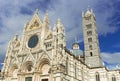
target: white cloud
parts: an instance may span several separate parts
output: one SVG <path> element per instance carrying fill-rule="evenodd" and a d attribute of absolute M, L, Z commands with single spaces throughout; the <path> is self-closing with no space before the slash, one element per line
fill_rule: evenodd
<path fill-rule="evenodd" d="M 106 63 L 116 64 L 120 64 L 120 52 L 112 53 L 108 53 L 105 52 L 101 53 L 103 61 L 108 62 Z"/>
<path fill-rule="evenodd" d="M 1 49 L 0 54 L 0 56 L 2 60 L 0 60 L 0 62 L 2 61 L 3 63 L 3 58 L 5 55 L 7 48 L 8 41 L 16 34 L 14 33 L 19 33 L 19 34 L 21 33 L 25 22 L 27 21 L 28 17 L 32 17 L 30 15 L 26 15 L 19 13 L 20 7 L 21 5 L 25 4 L 22 2 L 20 2 L 24 4 L 22 4 L 18 4 L 20 3 L 16 1 L 18 0 L 14 0 L 12 3 L 11 0 L 6 1 L 2 1 L 0 0 L 1 5 L 0 6 L 0 13 L 1 11 L 0 16 L 0 20 L 3 22 L 0 22 L 0 24 L 2 24 L 0 28 L 0 51 Z M 29 2 L 25 2 L 26 4 Z"/>
<path fill-rule="evenodd" d="M 103 52 L 102 54 L 101 52 L 102 59 L 103 61 L 108 63 L 107 67 L 110 69 L 115 69 L 120 68 L 120 52 L 113 53 L 109 53 Z"/>

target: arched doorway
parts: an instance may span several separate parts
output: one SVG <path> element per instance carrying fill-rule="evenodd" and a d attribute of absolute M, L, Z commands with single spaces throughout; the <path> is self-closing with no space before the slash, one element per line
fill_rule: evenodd
<path fill-rule="evenodd" d="M 17 64 L 13 64 L 10 68 L 10 72 L 9 70 L 10 73 L 9 73 L 11 76 L 11 81 L 17 81 L 18 77 L 17 75 L 18 73 L 18 68 Z"/>
<path fill-rule="evenodd" d="M 43 75 L 49 74 L 50 66 L 49 64 L 44 64 L 41 69 Z"/>
<path fill-rule="evenodd" d="M 39 67 L 38 68 L 41 74 L 40 75 L 40 81 L 49 81 L 50 75 L 50 61 L 47 59 L 45 58 L 41 60 L 39 64 Z"/>
<path fill-rule="evenodd" d="M 32 80 L 33 78 L 33 62 L 32 61 L 28 61 L 24 63 L 23 66 L 22 72 L 25 73 L 25 81 L 34 81 Z"/>

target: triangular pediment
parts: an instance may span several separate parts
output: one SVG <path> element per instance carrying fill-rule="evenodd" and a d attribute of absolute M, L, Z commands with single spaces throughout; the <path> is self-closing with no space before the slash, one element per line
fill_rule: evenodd
<path fill-rule="evenodd" d="M 11 61 L 9 65 L 10 65 L 11 68 L 11 65 L 16 64 L 18 64 L 19 63 L 18 67 L 20 64 L 20 63 L 17 58 L 15 56 L 12 60 L 11 58 Z"/>
<path fill-rule="evenodd" d="M 30 30 L 28 31 L 32 30 L 37 29 L 41 27 L 42 27 L 42 23 L 40 19 L 37 11 L 36 11 L 34 15 L 27 28 L 27 30 Z"/>
<path fill-rule="evenodd" d="M 36 61 L 34 57 L 31 52 L 29 52 L 23 61 L 24 62 L 30 61 L 35 62 Z"/>
<path fill-rule="evenodd" d="M 51 60 L 51 59 L 47 52 L 45 51 L 43 51 L 42 55 L 39 57 L 38 62 L 43 59 L 45 58 Z"/>
<path fill-rule="evenodd" d="M 45 58 L 49 58 L 49 56 L 45 53 L 44 53 L 41 58 L 41 59 Z"/>

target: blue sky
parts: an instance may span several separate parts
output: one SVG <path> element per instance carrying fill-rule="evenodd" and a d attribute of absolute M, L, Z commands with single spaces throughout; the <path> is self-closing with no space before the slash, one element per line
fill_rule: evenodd
<path fill-rule="evenodd" d="M 58 17 L 60 17 L 61 20 L 65 27 L 66 33 L 67 48 L 71 50 L 71 46 L 74 41 L 74 40 L 76 36 L 80 44 L 82 50 L 84 50 L 83 47 L 83 39 L 82 24 L 82 20 L 81 15 L 82 11 L 86 11 L 88 6 L 89 6 L 93 9 L 96 16 L 97 22 L 97 26 L 99 35 L 99 39 L 101 51 L 101 55 L 104 62 L 107 66 L 108 68 L 113 69 L 118 68 L 118 67 L 120 64 L 120 59 L 119 61 L 120 55 L 120 11 L 119 9 L 120 5 L 119 6 L 120 2 L 119 0 L 21 0 L 12 0 L 3 1 L 5 0 L 0 0 L 1 5 L 0 6 L 0 65 L 1 68 L 4 59 L 7 48 L 8 42 L 16 33 L 17 32 L 21 37 L 21 35 L 25 22 L 29 20 L 33 17 L 33 14 L 38 7 L 39 11 L 39 16 L 42 21 L 46 11 L 47 10 L 48 11 L 50 19 L 51 28 L 53 28 L 54 23 L 56 22 Z"/>

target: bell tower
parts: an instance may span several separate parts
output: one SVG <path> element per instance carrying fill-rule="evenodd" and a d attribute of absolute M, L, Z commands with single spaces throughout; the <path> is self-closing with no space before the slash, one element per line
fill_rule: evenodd
<path fill-rule="evenodd" d="M 85 13 L 83 11 L 82 16 L 82 20 L 83 28 L 84 38 L 84 42 L 85 56 L 85 65 L 86 63 L 89 67 L 93 68 L 94 67 L 102 67 L 102 65 L 103 67 L 101 58 L 100 54 L 100 50 L 99 46 L 98 35 L 96 25 L 96 19 L 92 9 L 88 9 Z"/>

